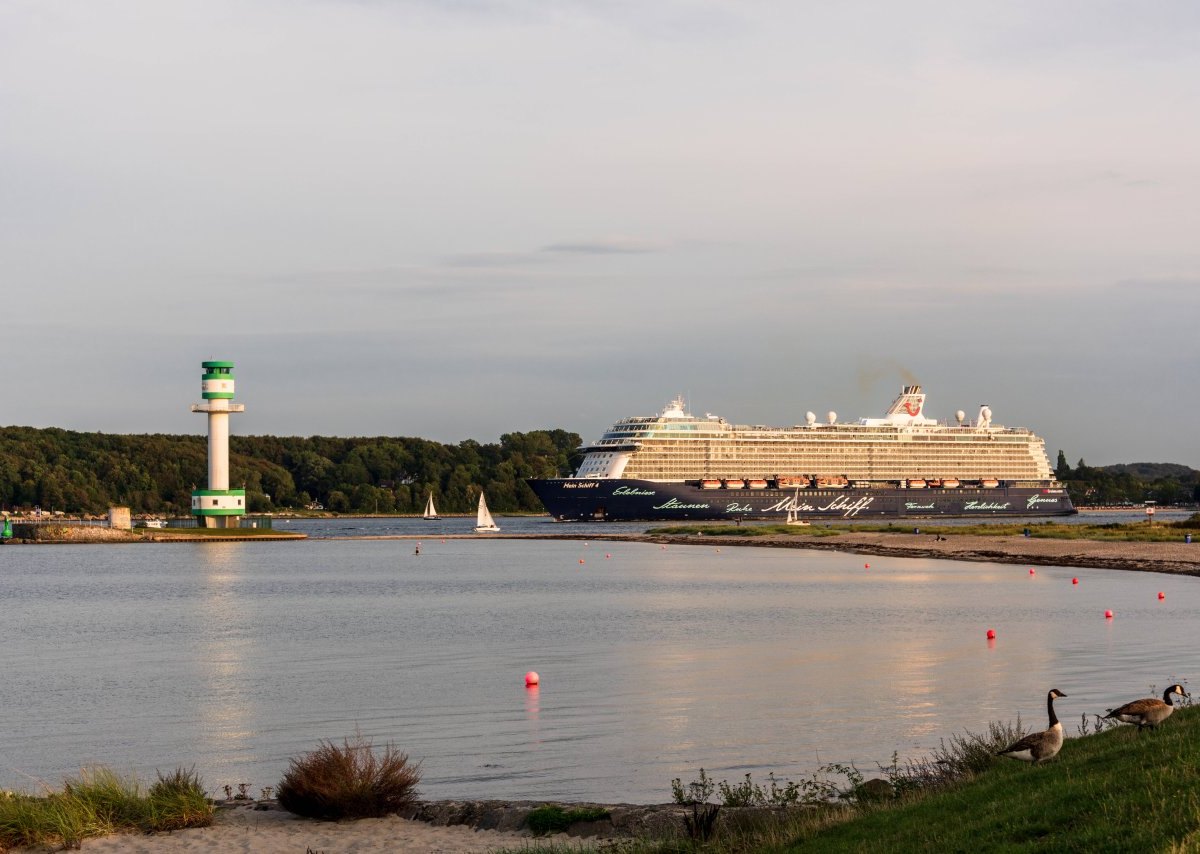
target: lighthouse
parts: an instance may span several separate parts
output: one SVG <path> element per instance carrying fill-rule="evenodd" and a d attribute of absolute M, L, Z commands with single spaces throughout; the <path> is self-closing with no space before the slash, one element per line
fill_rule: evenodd
<path fill-rule="evenodd" d="M 246 514 L 246 500 L 245 489 L 229 489 L 229 414 L 245 411 L 243 405 L 233 403 L 235 384 L 233 372 L 235 363 L 227 361 L 203 361 L 202 403 L 191 405 L 191 411 L 206 413 L 208 417 L 208 489 L 193 490 L 191 512 L 202 527 L 237 527 L 241 516 Z"/>

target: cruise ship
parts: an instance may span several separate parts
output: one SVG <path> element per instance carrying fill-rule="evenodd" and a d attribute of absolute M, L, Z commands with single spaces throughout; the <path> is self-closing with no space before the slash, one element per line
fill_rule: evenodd
<path fill-rule="evenodd" d="M 833 411 L 822 422 L 810 411 L 802 424 L 789 427 L 735 425 L 716 415 L 692 416 L 678 397 L 655 416 L 625 418 L 612 426 L 598 441 L 581 449 L 585 457 L 572 477 L 527 481 L 552 517 L 564 521 L 791 519 L 1053 516 L 1076 513 L 1065 488 L 1055 480 L 1042 439 L 1027 429 L 993 425 L 991 409 L 984 404 L 973 422 L 960 409 L 952 424 L 925 417 L 925 394 L 919 385 L 906 385 L 883 417 L 841 423 Z"/>

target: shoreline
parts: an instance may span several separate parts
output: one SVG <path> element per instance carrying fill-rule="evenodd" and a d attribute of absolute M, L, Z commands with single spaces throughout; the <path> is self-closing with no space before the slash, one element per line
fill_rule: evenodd
<path fill-rule="evenodd" d="M 488 539 L 527 540 L 571 540 L 605 542 L 618 541 L 701 547 L 710 546 L 810 549 L 879 556 L 1055 566 L 1096 569 L 1114 569 L 1182 575 L 1200 576 L 1200 543 L 1096 540 L 954 534 L 938 539 L 932 535 L 850 531 L 831 536 L 816 536 L 809 534 L 775 534 L 756 536 L 720 535 L 610 534 L 487 534 Z M 388 540 L 479 539 L 477 534 L 423 535 L 381 535 L 325 537 L 330 540 Z"/>

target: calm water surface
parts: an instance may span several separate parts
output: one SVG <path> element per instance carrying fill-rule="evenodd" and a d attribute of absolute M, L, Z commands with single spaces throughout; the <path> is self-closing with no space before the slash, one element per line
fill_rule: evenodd
<path fill-rule="evenodd" d="M 1071 732 L 1081 712 L 1096 712 L 1192 675 L 1200 629 L 1200 580 L 1149 574 L 1027 567 L 784 550 L 565 541 L 446 540 L 433 536 L 415 557 L 411 540 L 320 540 L 274 543 L 3 547 L 0 552 L 4 669 L 0 708 L 0 786 L 30 790 L 96 762 L 152 778 L 155 769 L 195 764 L 213 792 L 222 784 L 276 785 L 290 758 L 358 730 L 378 743 L 390 740 L 423 763 L 425 797 L 555 798 L 645 802 L 669 801 L 671 777 L 691 778 L 699 766 L 731 781 L 747 771 L 795 778 L 831 761 L 873 763 L 925 752 L 945 735 L 1017 715 L 1040 725 L 1050 686 L 1070 695 L 1058 707 Z M 540 690 L 526 690 L 522 676 L 532 668 L 543 676 Z"/>

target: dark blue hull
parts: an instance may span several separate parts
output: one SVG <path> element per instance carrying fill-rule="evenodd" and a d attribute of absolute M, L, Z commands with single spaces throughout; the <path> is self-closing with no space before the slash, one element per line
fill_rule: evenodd
<path fill-rule="evenodd" d="M 759 519 L 785 521 L 790 508 L 806 519 L 869 518 L 890 519 L 940 517 L 1012 517 L 1068 515 L 1076 512 L 1065 489 L 1059 484 L 1045 487 L 1016 486 L 903 489 L 894 486 L 875 488 L 811 488 L 798 491 L 783 489 L 701 489 L 697 484 L 619 479 L 560 479 L 527 480 L 551 516 L 563 521 L 664 521 Z"/>

